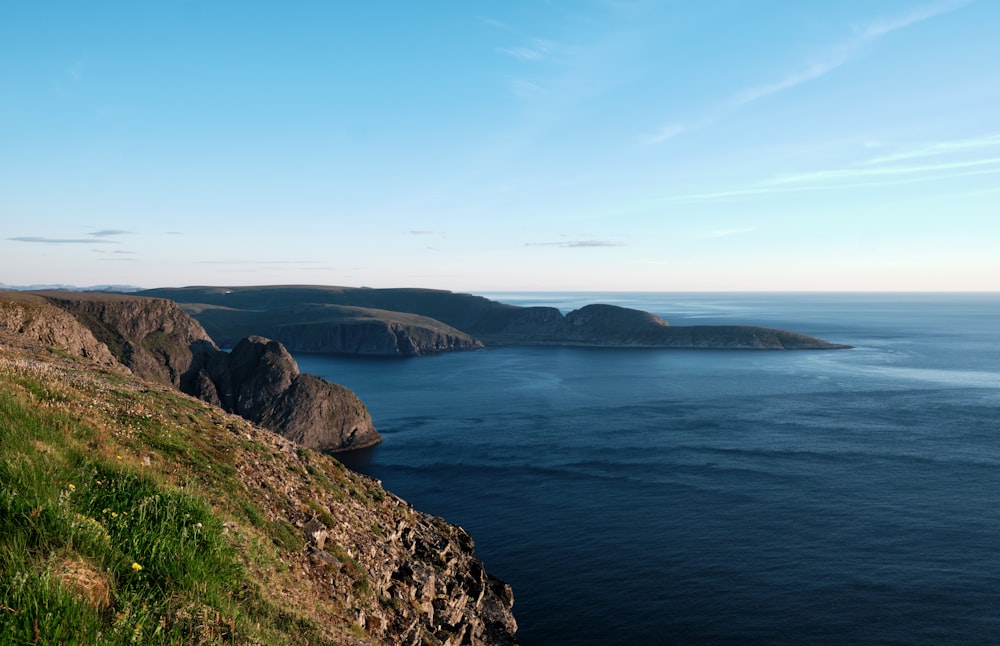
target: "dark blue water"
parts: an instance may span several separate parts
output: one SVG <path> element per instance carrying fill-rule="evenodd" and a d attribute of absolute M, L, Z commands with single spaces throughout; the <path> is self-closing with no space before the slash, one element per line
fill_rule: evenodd
<path fill-rule="evenodd" d="M 885 295 L 495 294 L 493 298 L 519 304 L 552 304 L 568 310 L 589 302 L 610 302 L 654 311 L 673 323 L 744 323 L 786 328 L 857 346 L 851 351 L 770 353 L 764 352 L 507 348 L 405 360 L 371 360 L 298 355 L 301 368 L 353 388 L 366 401 L 385 440 L 381 446 L 355 457 L 353 465 L 419 507 L 470 530 L 488 569 L 513 585 L 521 637 L 526 644 L 881 643 L 887 644 L 1000 643 L 1000 295 Z"/>

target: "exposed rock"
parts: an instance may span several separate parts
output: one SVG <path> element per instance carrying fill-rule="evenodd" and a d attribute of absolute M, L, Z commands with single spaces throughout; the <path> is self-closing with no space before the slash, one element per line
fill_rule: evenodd
<path fill-rule="evenodd" d="M 106 345 L 98 341 L 90 330 L 81 324 L 70 314 L 37 295 L 10 291 L 0 291 L 0 335 L 17 344 L 52 348 L 70 355 L 86 359 L 107 367 L 115 367 L 119 364 Z"/>
<path fill-rule="evenodd" d="M 102 342 L 120 362 L 142 378 L 167 384 L 186 391 L 190 390 L 189 380 L 195 378 L 198 371 L 218 349 L 200 324 L 185 313 L 173 301 L 120 295 L 67 292 L 40 292 L 50 302 L 72 314 Z"/>
<path fill-rule="evenodd" d="M 122 295 L 51 292 L 32 294 L 15 292 L 0 298 L 0 327 L 23 338 L 57 347 L 68 353 L 91 358 L 109 365 L 123 365 L 142 378 L 172 386 L 275 431 L 310 448 L 332 451 L 362 448 L 381 441 L 365 406 L 352 391 L 314 376 L 301 374 L 295 361 L 280 343 L 257 337 L 244 340 L 230 353 L 221 352 L 200 324 L 170 300 Z"/>
<path fill-rule="evenodd" d="M 200 376 L 201 392 L 192 393 L 208 401 L 219 400 L 223 408 L 278 432 L 305 447 L 321 450 L 346 450 L 367 447 L 380 441 L 367 408 L 352 391 L 314 376 L 300 373 L 297 363 L 279 342 L 255 336 L 243 340 L 228 354 L 220 352 Z"/>

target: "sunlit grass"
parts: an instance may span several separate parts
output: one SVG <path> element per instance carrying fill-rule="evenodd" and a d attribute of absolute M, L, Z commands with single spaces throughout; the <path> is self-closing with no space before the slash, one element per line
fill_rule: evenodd
<path fill-rule="evenodd" d="M 136 390 L 133 383 L 112 378 L 78 384 L 67 383 L 68 374 L 48 375 L 43 368 L 17 371 L 0 364 L 0 644 L 188 644 L 192 643 L 323 644 L 323 630 L 310 620 L 265 600 L 259 577 L 241 553 L 249 541 L 257 559 L 277 561 L 280 549 L 302 549 L 302 539 L 288 523 L 268 520 L 250 499 L 242 497 L 233 457 L 234 440 L 227 444 L 217 430 L 221 422 L 207 407 L 168 392 Z M 240 521 L 262 533 L 235 537 L 226 524 Z"/>

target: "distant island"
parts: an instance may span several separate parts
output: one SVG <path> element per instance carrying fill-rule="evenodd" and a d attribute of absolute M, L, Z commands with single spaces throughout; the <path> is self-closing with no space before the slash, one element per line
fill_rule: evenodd
<path fill-rule="evenodd" d="M 850 347 L 794 332 L 755 326 L 673 326 L 652 313 L 605 304 L 591 304 L 564 315 L 555 307 L 520 307 L 469 294 L 441 290 L 410 288 L 379 289 L 351 287 L 287 285 L 243 287 L 205 286 L 143 290 L 140 295 L 174 300 L 198 321 L 221 347 L 232 347 L 241 339 L 256 334 L 280 341 L 289 351 L 376 356 L 412 356 L 507 345 L 696 349 L 769 350 L 816 350 L 845 349 Z"/>

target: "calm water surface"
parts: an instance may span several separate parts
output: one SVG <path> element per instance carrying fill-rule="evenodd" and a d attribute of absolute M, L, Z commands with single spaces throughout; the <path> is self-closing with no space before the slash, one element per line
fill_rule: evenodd
<path fill-rule="evenodd" d="M 513 585 L 521 636 L 525 644 L 880 643 L 889 644 L 1000 643 L 1000 295 L 485 294 L 491 298 L 521 305 L 555 305 L 567 311 L 593 301 L 651 310 L 674 324 L 744 323 L 786 328 L 857 346 L 852 351 L 766 352 L 505 348 L 404 360 L 380 360 L 298 355 L 301 368 L 354 389 L 368 405 L 385 442 L 348 458 L 353 467 L 374 477 L 422 510 L 442 516 L 470 530 L 487 568 Z"/>

